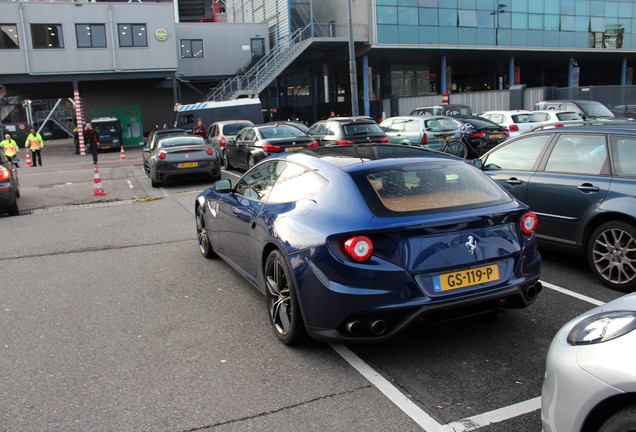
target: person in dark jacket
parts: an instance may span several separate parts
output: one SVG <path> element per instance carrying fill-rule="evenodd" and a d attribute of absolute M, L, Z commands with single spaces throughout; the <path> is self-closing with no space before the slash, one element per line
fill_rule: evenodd
<path fill-rule="evenodd" d="M 201 137 L 206 138 L 207 132 L 207 128 L 203 123 L 201 118 L 198 118 L 196 123 L 193 129 L 193 134 L 196 135 L 203 136 Z"/>
<path fill-rule="evenodd" d="M 98 137 L 92 126 L 90 122 L 86 123 L 84 131 L 84 139 L 85 143 L 90 149 L 92 156 L 94 164 L 97 164 L 98 158 L 97 151 Z"/>

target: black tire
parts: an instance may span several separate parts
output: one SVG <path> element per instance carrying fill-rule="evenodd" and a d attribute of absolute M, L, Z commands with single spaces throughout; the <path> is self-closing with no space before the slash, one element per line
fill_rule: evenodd
<path fill-rule="evenodd" d="M 587 253 L 589 264 L 594 274 L 608 287 L 625 292 L 636 290 L 636 228 L 631 224 L 620 221 L 612 221 L 599 226 L 594 232 L 589 240 Z"/>
<path fill-rule="evenodd" d="M 267 258 L 264 271 L 266 286 L 266 298 L 268 315 L 274 332 L 281 342 L 287 345 L 296 345 L 306 341 L 307 335 L 301 314 L 295 287 L 289 269 L 282 253 L 277 250 L 273 250 Z"/>
<path fill-rule="evenodd" d="M 258 163 L 253 155 L 250 155 L 247 162 L 247 167 L 248 171 L 250 169 Z"/>
<path fill-rule="evenodd" d="M 18 216 L 19 214 L 19 209 L 17 201 L 17 195 L 16 197 L 13 204 L 8 208 L 8 214 L 11 216 Z"/>
<path fill-rule="evenodd" d="M 161 187 L 161 185 L 162 183 L 158 181 L 155 181 L 151 176 L 151 186 L 154 187 Z"/>
<path fill-rule="evenodd" d="M 601 427 L 598 432 L 632 432 L 636 431 L 636 406 L 630 406 L 619 411 L 607 420 Z"/>
<path fill-rule="evenodd" d="M 468 154 L 468 149 L 466 145 L 462 142 L 458 140 L 454 140 L 445 144 L 441 151 L 460 157 L 465 159 Z"/>
<path fill-rule="evenodd" d="M 223 155 L 222 157 L 223 161 L 223 165 L 226 170 L 232 169 L 234 167 L 230 164 L 229 157 L 226 151 L 223 151 Z"/>
<path fill-rule="evenodd" d="M 205 258 L 210 259 L 217 257 L 216 253 L 214 251 L 208 236 L 203 214 L 201 210 L 201 207 L 197 207 L 196 215 L 195 217 L 196 225 L 197 239 L 199 247 L 201 253 Z"/>

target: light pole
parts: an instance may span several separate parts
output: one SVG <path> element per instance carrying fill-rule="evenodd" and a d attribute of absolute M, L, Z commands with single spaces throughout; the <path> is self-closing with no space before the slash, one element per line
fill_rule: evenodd
<path fill-rule="evenodd" d="M 351 0 L 348 0 L 348 15 L 349 37 L 349 46 L 350 80 L 351 104 L 352 112 L 352 116 L 359 116 L 358 99 L 357 78 L 357 74 L 355 58 L 355 52 L 353 32 L 352 9 Z"/>
<path fill-rule="evenodd" d="M 498 39 L 499 21 L 499 15 L 506 12 L 504 8 L 507 6 L 504 4 L 498 4 L 497 9 L 496 11 L 490 13 L 496 17 L 496 45 L 498 45 Z"/>

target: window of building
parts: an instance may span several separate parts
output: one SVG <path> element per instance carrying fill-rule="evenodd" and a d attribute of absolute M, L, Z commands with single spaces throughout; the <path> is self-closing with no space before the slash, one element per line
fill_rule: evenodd
<path fill-rule="evenodd" d="M 457 27 L 457 9 L 439 9 L 439 22 L 440 26 Z"/>
<path fill-rule="evenodd" d="M 401 25 L 418 25 L 418 9 L 411 7 L 398 7 L 398 23 Z"/>
<path fill-rule="evenodd" d="M 31 32 L 33 47 L 35 49 L 44 48 L 42 49 L 55 48 L 64 48 L 62 28 L 62 24 L 31 24 Z"/>
<path fill-rule="evenodd" d="M 203 41 L 200 39 L 181 39 L 180 42 L 181 54 L 181 58 L 204 58 Z"/>
<path fill-rule="evenodd" d="M 575 29 L 575 21 L 574 16 L 568 16 L 562 15 L 561 17 L 560 30 L 563 31 L 574 31 Z"/>
<path fill-rule="evenodd" d="M 541 30 L 544 28 L 544 24 L 543 15 L 537 14 L 529 14 L 528 17 L 528 28 L 531 29 Z"/>
<path fill-rule="evenodd" d="M 438 0 L 419 0 L 419 5 L 420 7 L 424 7 L 437 8 L 438 6 Z"/>
<path fill-rule="evenodd" d="M 464 27 L 477 27 L 477 22 L 476 11 L 472 10 L 459 10 L 458 12 L 459 22 L 459 26 Z"/>
<path fill-rule="evenodd" d="M 527 29 L 528 27 L 528 14 L 522 13 L 512 13 L 512 28 L 515 29 Z"/>
<path fill-rule="evenodd" d="M 75 26 L 77 45 L 78 48 L 101 48 L 107 46 L 106 39 L 105 24 L 76 24 Z"/>
<path fill-rule="evenodd" d="M 419 25 L 435 26 L 439 25 L 438 24 L 438 20 L 437 9 L 427 8 L 419 8 Z"/>
<path fill-rule="evenodd" d="M 545 15 L 544 18 L 545 26 L 545 30 L 559 31 L 559 25 L 560 24 L 558 15 Z"/>
<path fill-rule="evenodd" d="M 385 7 L 377 6 L 377 18 L 378 24 L 397 24 L 397 7 Z"/>
<path fill-rule="evenodd" d="M 147 29 L 145 24 L 118 24 L 119 42 L 119 47 L 143 47 L 148 45 L 147 40 Z"/>
<path fill-rule="evenodd" d="M 0 24 L 0 49 L 19 49 L 19 40 L 17 30 L 17 26 L 14 24 Z"/>

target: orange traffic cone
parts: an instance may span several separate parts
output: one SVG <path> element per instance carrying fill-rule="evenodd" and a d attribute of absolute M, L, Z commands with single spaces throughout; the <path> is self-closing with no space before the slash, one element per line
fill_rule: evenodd
<path fill-rule="evenodd" d="M 124 150 L 124 146 L 122 145 L 121 144 L 120 160 L 126 160 L 126 158 Z"/>
<path fill-rule="evenodd" d="M 95 165 L 94 168 L 94 189 L 93 196 L 97 196 L 106 195 L 103 189 L 98 171 L 97 165 Z"/>
<path fill-rule="evenodd" d="M 30 156 L 31 151 L 27 147 L 26 152 L 26 164 L 24 164 L 28 167 L 32 166 L 32 164 Z"/>

